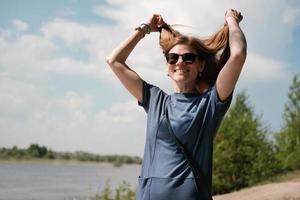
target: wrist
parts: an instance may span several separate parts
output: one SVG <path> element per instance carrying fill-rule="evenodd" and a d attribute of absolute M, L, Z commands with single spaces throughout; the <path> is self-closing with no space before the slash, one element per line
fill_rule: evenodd
<path fill-rule="evenodd" d="M 143 29 L 143 31 L 144 29 L 146 34 L 150 34 L 152 30 L 151 29 L 150 25 L 147 23 L 143 23 L 139 26 Z"/>
<path fill-rule="evenodd" d="M 228 17 L 226 20 L 226 22 L 228 26 L 233 25 L 238 25 L 239 24 L 236 18 L 232 17 Z"/>
<path fill-rule="evenodd" d="M 135 30 L 136 30 L 142 33 L 143 34 L 143 38 L 146 34 L 150 34 L 151 30 L 151 28 L 149 24 L 143 23 L 141 25 L 135 28 Z"/>

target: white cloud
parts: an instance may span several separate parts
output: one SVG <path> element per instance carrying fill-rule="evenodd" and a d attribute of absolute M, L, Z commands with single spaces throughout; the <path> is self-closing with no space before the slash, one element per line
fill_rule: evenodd
<path fill-rule="evenodd" d="M 60 18 L 57 18 L 44 24 L 41 28 L 43 35 L 22 35 L 14 42 L 5 41 L 1 52 L 0 63 L 4 66 L 9 66 L 9 70 L 15 69 L 14 74 L 21 69 L 32 70 L 32 73 L 28 72 L 31 76 L 40 74 L 55 73 L 90 76 L 99 78 L 106 81 L 116 82 L 106 64 L 105 59 L 109 52 L 115 47 L 132 32 L 133 27 L 143 22 L 153 13 L 162 13 L 168 21 L 195 27 L 185 30 L 201 36 L 213 33 L 223 22 L 223 15 L 228 5 L 224 3 L 215 4 L 210 1 L 204 2 L 193 1 L 187 5 L 180 2 L 159 1 L 155 2 L 142 1 L 131 3 L 120 1 L 108 1 L 109 6 L 96 6 L 93 11 L 103 16 L 116 20 L 120 24 L 110 27 L 98 24 L 85 25 L 72 21 Z M 158 43 L 158 34 L 152 34 L 141 41 L 128 60 L 136 71 L 141 73 L 141 76 L 151 80 L 157 80 L 157 74 L 162 73 L 161 79 L 164 80 L 164 61 Z M 263 8 L 259 5 L 257 8 L 250 3 L 232 1 L 232 5 L 242 10 L 245 9 L 245 20 L 264 21 L 267 23 L 269 18 L 274 14 L 270 8 L 263 12 Z M 62 53 L 68 51 L 72 53 L 77 51 L 81 51 L 87 55 L 85 60 Z M 256 80 L 257 76 L 250 72 L 246 79 Z M 166 12 L 163 8 L 168 6 L 175 12 Z M 249 63 L 257 62 L 257 59 L 252 61 L 250 55 L 248 58 Z M 260 24 L 256 24 L 259 31 L 264 26 Z M 284 33 L 274 31 L 276 36 Z M 266 76 L 267 80 L 272 80 L 272 76 Z M 16 55 L 15 52 L 22 52 L 22 55 Z M 257 10 L 252 14 L 250 10 Z M 279 46 L 285 45 L 281 41 Z M 259 4 L 258 0 L 253 4 Z M 245 27 L 249 21 L 245 21 Z M 262 1 L 261 5 L 266 5 Z M 284 72 L 284 67 L 280 69 Z M 264 13 L 264 16 L 258 13 Z M 271 41 L 280 41 L 277 39 Z M 278 6 L 283 7 L 280 3 Z"/>
<path fill-rule="evenodd" d="M 101 111 L 95 111 L 93 97 L 88 95 L 81 95 L 73 91 L 66 92 L 63 96 L 55 97 L 41 95 L 35 86 L 22 81 L 16 81 L 1 77 L 0 82 L 0 123 L 1 137 L 0 146 L 11 146 L 16 144 L 19 146 L 26 147 L 30 144 L 35 142 L 49 147 L 55 150 L 70 151 L 83 150 L 97 153 L 108 154 L 112 154 L 119 153 L 135 155 L 142 155 L 143 146 L 145 138 L 145 123 L 146 115 L 138 105 L 136 101 L 123 102 Z"/>
<path fill-rule="evenodd" d="M 247 56 L 246 62 L 241 74 L 241 79 L 240 77 L 241 82 L 245 85 L 267 82 L 278 81 L 287 80 L 290 76 L 290 75 L 287 70 L 287 65 L 282 62 L 272 58 L 267 58 L 251 52 L 249 52 Z"/>
<path fill-rule="evenodd" d="M 27 117 L 27 114 L 33 111 L 41 105 L 41 100 L 36 87 L 32 84 L 17 80 L 12 80 L 4 76 L 0 76 L 0 117 L 5 118 L 12 118 L 23 119 Z"/>
<path fill-rule="evenodd" d="M 94 8 L 94 12 L 102 16 L 115 20 L 119 28 L 138 25 L 142 22 L 145 22 L 152 13 L 161 13 L 167 22 L 192 26 L 192 28 L 182 29 L 186 32 L 196 35 L 203 36 L 211 34 L 215 31 L 223 24 L 225 11 L 231 7 L 240 10 L 244 16 L 241 26 L 245 28 L 245 33 L 249 40 L 249 44 L 250 48 L 244 73 L 245 84 L 252 84 L 257 81 L 274 81 L 287 77 L 288 72 L 286 66 L 281 61 L 271 57 L 263 57 L 255 52 L 254 47 L 257 46 L 253 37 L 258 37 L 265 41 L 269 47 L 270 51 L 275 51 L 279 48 L 284 48 L 288 46 L 291 41 L 292 33 L 291 27 L 282 28 L 278 23 L 282 18 L 283 9 L 289 6 L 279 1 L 273 5 L 266 1 L 260 1 L 258 0 L 249 2 L 233 1 L 228 2 L 200 1 L 192 1 L 187 4 L 180 1 L 148 1 L 144 0 L 133 3 L 115 0 L 109 0 L 107 5 L 101 5 Z M 158 35 L 152 33 L 151 38 L 143 39 L 129 58 L 128 63 L 133 65 L 134 69 L 141 73 L 142 77 L 146 77 L 155 82 L 158 72 L 163 73 L 164 67 L 164 63 L 161 58 L 161 53 L 158 47 Z M 271 25 L 273 33 L 269 35 Z M 147 68 L 140 70 L 140 66 Z M 285 39 L 284 44 L 280 38 Z M 257 39 L 258 42 L 263 42 Z M 151 73 L 156 75 L 151 76 Z"/>
<path fill-rule="evenodd" d="M 15 76 L 18 74 L 22 77 L 26 76 L 30 76 L 30 77 L 38 75 L 43 74 L 43 66 L 48 62 L 46 62 L 53 54 L 56 48 L 52 42 L 46 40 L 41 37 L 34 35 L 22 35 L 15 40 L 11 40 L 3 37 L 3 42 L 1 43 L 0 52 L 0 65 L 3 70 Z"/>
<path fill-rule="evenodd" d="M 44 25 L 41 29 L 44 34 L 48 40 L 49 39 L 56 38 L 63 39 L 63 42 L 68 46 L 82 45 L 86 45 L 85 41 L 86 42 L 89 42 L 89 35 L 90 29 L 87 27 L 78 23 L 63 19 L 59 18 L 57 18 Z"/>
<path fill-rule="evenodd" d="M 71 110 L 76 109 L 82 110 L 80 109 L 87 109 L 91 107 L 93 103 L 92 98 L 91 96 L 86 96 L 82 97 L 77 94 L 78 93 L 72 92 L 67 92 L 64 99 L 62 101 L 58 101 L 58 103 L 60 103 L 64 105 L 67 108 Z"/>
<path fill-rule="evenodd" d="M 3 43 L 4 43 L 5 39 L 6 38 L 10 37 L 12 32 L 11 30 L 2 28 L 0 26 L 0 39 L 1 43 L 0 44 Z"/>
<path fill-rule="evenodd" d="M 294 26 L 299 26 L 300 24 L 300 8 L 296 7 L 289 7 L 291 8 L 287 8 L 284 10 L 283 17 L 283 22 L 289 25 Z"/>
<path fill-rule="evenodd" d="M 128 30 L 124 32 L 124 29 L 119 29 L 115 27 L 110 27 L 99 24 L 95 24 L 85 25 L 75 22 L 69 20 L 61 19 L 57 18 L 44 25 L 41 29 L 46 39 L 52 41 L 59 40 L 66 50 L 72 50 L 77 49 L 82 51 L 88 55 L 88 60 L 90 65 L 96 66 L 99 70 L 98 75 L 103 79 L 107 78 L 106 66 L 105 58 L 121 40 L 127 37 Z M 95 71 L 92 72 L 95 74 Z"/>
<path fill-rule="evenodd" d="M 210 29 L 208 30 L 215 29 L 218 27 L 218 23 L 211 23 L 212 21 L 215 22 L 216 13 L 218 13 L 218 8 L 212 6 L 212 4 L 208 1 L 204 3 L 199 1 L 190 1 L 188 4 L 178 0 L 172 1 L 144 1 L 146 0 L 138 1 L 131 1 L 132 3 L 121 1 L 111 0 L 107 1 L 108 5 L 100 5 L 94 8 L 94 12 L 100 15 L 111 19 L 117 22 L 118 27 L 129 27 L 133 28 L 141 23 L 146 22 L 152 14 L 156 13 L 162 15 L 166 21 L 171 24 L 177 23 L 179 24 L 196 26 L 199 29 L 203 30 Z M 208 13 L 211 18 L 207 18 Z M 223 23 L 221 21 L 219 25 Z M 197 22 L 201 21 L 201 23 Z"/>
<path fill-rule="evenodd" d="M 100 124 L 108 124 L 105 122 L 120 123 L 125 123 L 123 124 L 130 123 L 135 123 L 135 120 L 139 118 L 142 111 L 141 112 L 137 112 L 141 110 L 138 110 L 137 107 L 137 102 L 133 101 L 129 101 L 124 103 L 115 105 L 108 109 L 109 110 L 102 111 L 98 113 L 97 114 L 95 118 L 99 123 Z M 112 123 L 107 123 L 110 124 Z"/>
<path fill-rule="evenodd" d="M 115 31 L 116 31 L 114 27 L 109 27 L 98 24 L 85 25 L 72 21 L 60 18 L 57 18 L 47 23 L 41 27 L 41 31 L 42 31 L 46 39 L 52 40 L 59 39 L 68 47 L 78 47 L 82 49 L 87 51 L 93 55 L 91 56 L 97 55 L 98 53 L 103 51 L 103 47 L 109 46 L 111 41 L 115 40 L 118 36 Z"/>
<path fill-rule="evenodd" d="M 28 28 L 28 24 L 25 22 L 19 19 L 14 19 L 16 20 L 12 20 L 14 21 L 12 22 L 14 27 L 19 31 L 26 31 Z"/>
<path fill-rule="evenodd" d="M 11 40 L 6 37 L 0 37 L 0 64 L 2 68 L 7 72 L 22 77 L 38 78 L 46 76 L 52 73 L 58 73 L 68 75 L 81 75 L 94 77 L 99 78 L 100 76 L 99 64 L 95 62 L 93 63 L 86 61 L 74 58 L 67 55 L 61 54 L 61 52 L 68 50 L 67 48 L 61 47 L 53 41 L 46 37 L 31 34 L 25 34 L 16 38 L 16 40 Z M 69 49 L 70 52 L 73 50 Z"/>
<path fill-rule="evenodd" d="M 87 63 L 70 58 L 59 58 L 51 60 L 50 60 L 43 66 L 46 72 L 52 73 L 55 72 L 60 74 L 71 75 L 82 75 L 90 77 L 94 77 L 98 78 L 100 76 L 99 73 L 99 68 L 100 67 L 95 64 L 91 63 Z"/>
<path fill-rule="evenodd" d="M 111 152 L 121 152 L 125 154 L 128 153 L 138 155 L 143 155 L 143 148 L 145 140 L 146 115 L 144 111 L 138 106 L 136 101 L 129 101 L 115 105 L 108 109 L 100 112 L 95 115 L 95 124 L 97 132 L 99 132 L 98 136 L 95 136 L 96 140 L 99 139 L 99 145 L 104 149 L 110 149 Z"/>
<path fill-rule="evenodd" d="M 279 1 L 272 2 L 256 0 L 250 1 L 243 1 L 233 0 L 224 2 L 207 0 L 201 1 L 190 1 L 188 3 L 178 0 L 161 1 L 157 0 L 151 1 L 144 0 L 134 1 L 107 0 L 107 4 L 94 7 L 94 12 L 101 16 L 114 20 L 121 27 L 136 26 L 146 21 L 152 14 L 157 13 L 161 14 L 163 16 L 167 23 L 188 25 L 194 27 L 196 32 L 201 35 L 205 35 L 210 34 L 223 24 L 225 11 L 230 8 L 233 8 L 241 11 L 245 18 L 243 23 L 255 25 L 260 30 L 268 30 L 268 24 L 277 24 L 276 19 L 281 19 L 280 13 L 282 13 L 283 8 L 288 6 L 285 2 Z M 280 30 L 280 27 L 273 27 L 276 29 Z"/>

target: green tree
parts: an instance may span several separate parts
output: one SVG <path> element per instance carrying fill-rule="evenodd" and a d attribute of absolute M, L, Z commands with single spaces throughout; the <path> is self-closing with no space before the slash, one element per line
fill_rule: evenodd
<path fill-rule="evenodd" d="M 48 151 L 46 147 L 44 146 L 40 146 L 37 144 L 32 144 L 28 147 L 27 152 L 31 157 L 40 158 L 44 157 L 46 155 Z"/>
<path fill-rule="evenodd" d="M 249 186 L 271 176 L 278 168 L 272 143 L 267 140 L 266 135 L 270 133 L 262 124 L 260 117 L 256 116 L 252 108 L 247 101 L 248 97 L 245 92 L 241 92 L 237 96 L 234 104 L 224 119 L 215 140 L 214 146 L 213 175 L 214 193 L 223 193 L 239 189 L 243 187 Z"/>
<path fill-rule="evenodd" d="M 16 158 L 20 158 L 22 155 L 22 153 L 20 149 L 17 149 L 19 148 L 15 145 L 16 146 L 13 146 L 11 150 L 9 152 L 9 156 Z"/>
<path fill-rule="evenodd" d="M 46 158 L 51 159 L 55 159 L 55 153 L 51 150 L 49 149 L 45 155 Z"/>
<path fill-rule="evenodd" d="M 276 142 L 278 151 L 277 155 L 282 164 L 283 169 L 291 170 L 292 169 L 300 169 L 300 85 L 299 74 L 293 77 L 292 83 L 289 88 L 288 97 L 288 102 L 285 104 L 283 116 L 284 123 L 282 128 L 280 132 L 276 136 Z"/>
<path fill-rule="evenodd" d="M 0 159 L 7 159 L 9 157 L 8 153 L 8 149 L 3 147 L 4 148 L 0 148 Z"/>

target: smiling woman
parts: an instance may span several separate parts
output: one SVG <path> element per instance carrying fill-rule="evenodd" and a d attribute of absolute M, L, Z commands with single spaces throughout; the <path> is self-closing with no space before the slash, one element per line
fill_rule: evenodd
<path fill-rule="evenodd" d="M 214 137 L 223 118 L 230 105 L 234 88 L 246 57 L 246 40 L 239 26 L 242 17 L 240 13 L 232 9 L 225 12 L 225 23 L 223 28 L 215 34 L 208 38 L 203 40 L 193 37 L 186 36 L 180 33 L 167 24 L 160 15 L 153 15 L 148 22 L 136 28 L 135 32 L 112 52 L 106 61 L 113 71 L 130 93 L 138 100 L 138 104 L 144 108 L 147 113 L 147 135 L 141 173 L 139 177 L 139 183 L 136 200 L 164 200 L 168 199 L 179 200 L 194 200 L 198 199 L 207 200 L 212 199 L 212 146 Z M 126 60 L 139 41 L 147 34 L 160 31 L 160 45 L 166 58 L 168 75 L 173 82 L 175 93 L 167 94 L 158 87 L 150 84 L 145 81 L 126 64 Z"/>
<path fill-rule="evenodd" d="M 166 55 L 173 55 L 172 51 L 180 51 L 184 48 L 186 48 L 185 52 L 193 52 L 191 53 L 197 56 L 191 56 L 194 57 L 193 62 L 186 62 L 178 63 L 173 61 L 174 63 L 168 61 L 168 56 L 166 56 L 169 68 L 170 64 L 178 67 L 183 66 L 186 68 L 189 66 L 195 66 L 192 68 L 196 68 L 196 72 L 192 73 L 197 75 L 193 79 L 192 85 L 194 85 L 194 89 L 201 93 L 213 86 L 220 71 L 228 59 L 230 54 L 229 50 L 228 35 L 228 26 L 226 25 L 219 31 L 210 37 L 206 39 L 201 39 L 193 37 L 186 36 L 181 34 L 167 25 L 163 25 L 163 28 L 160 35 L 160 45 Z M 221 55 L 217 56 L 218 52 Z"/>

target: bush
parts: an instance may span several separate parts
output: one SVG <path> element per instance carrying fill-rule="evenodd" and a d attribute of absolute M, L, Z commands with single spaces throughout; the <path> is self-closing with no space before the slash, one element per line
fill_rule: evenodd
<path fill-rule="evenodd" d="M 113 191 L 110 185 L 109 180 L 107 180 L 103 189 L 100 194 L 96 194 L 95 196 L 89 198 L 89 200 L 134 200 L 135 198 L 135 193 L 131 188 L 129 184 L 125 181 L 124 181 Z M 114 195 L 114 199 L 113 197 Z"/>
<path fill-rule="evenodd" d="M 276 135 L 277 149 L 277 157 L 280 161 L 284 170 L 291 170 L 300 169 L 300 110 L 300 79 L 299 75 L 294 76 L 288 94 L 288 101 L 285 105 L 284 113 L 283 116 L 284 124 L 281 131 Z"/>
<path fill-rule="evenodd" d="M 266 139 L 266 135 L 270 134 L 268 130 L 262 126 L 260 118 L 254 115 L 253 109 L 247 102 L 247 97 L 244 91 L 237 95 L 235 103 L 229 111 L 223 122 L 217 135 L 214 143 L 213 184 L 214 193 L 225 193 L 255 184 L 277 173 L 279 167 L 275 155 L 274 148 L 271 142 Z"/>

